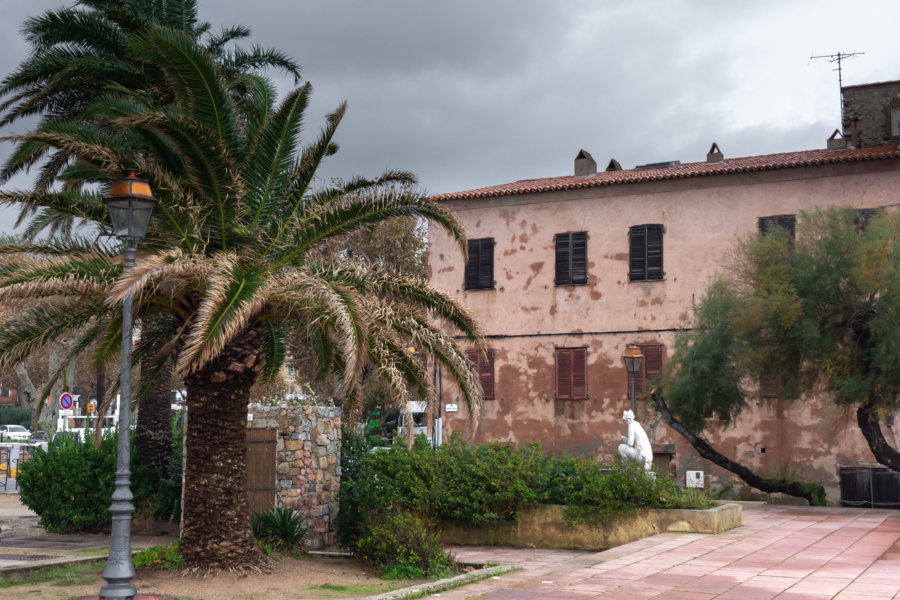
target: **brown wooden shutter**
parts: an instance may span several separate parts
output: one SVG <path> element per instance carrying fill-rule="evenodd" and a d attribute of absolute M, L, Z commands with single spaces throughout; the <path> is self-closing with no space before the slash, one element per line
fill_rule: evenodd
<path fill-rule="evenodd" d="M 478 288 L 480 256 L 480 240 L 469 239 L 468 244 L 468 259 L 465 266 L 464 285 L 464 289 L 474 289 Z"/>
<path fill-rule="evenodd" d="M 587 283 L 587 254 L 586 250 L 587 234 L 586 232 L 571 233 L 571 271 L 571 283 L 576 284 L 580 284 Z"/>
<path fill-rule="evenodd" d="M 586 356 L 586 348 L 577 348 L 571 350 L 572 354 L 572 399 L 584 399 L 587 397 Z"/>
<path fill-rule="evenodd" d="M 494 356 L 495 358 L 495 350 L 487 350 L 487 358 L 482 354 L 475 350 L 466 350 L 466 358 L 472 363 L 478 375 L 483 392 L 483 396 L 485 400 L 495 400 Z"/>
<path fill-rule="evenodd" d="M 587 398 L 586 348 L 564 348 L 556 350 L 556 373 L 557 389 L 556 398 L 562 400 L 581 400 Z"/>
<path fill-rule="evenodd" d="M 760 377 L 759 386 L 760 397 L 765 398 L 778 398 L 781 394 L 781 383 L 779 378 L 774 375 L 764 375 Z"/>
<path fill-rule="evenodd" d="M 659 280 L 663 279 L 663 226 L 658 224 L 646 226 L 646 280 Z"/>
<path fill-rule="evenodd" d="M 635 375 L 635 394 L 647 392 L 647 381 L 662 372 L 663 349 L 661 345 L 654 344 L 652 345 L 639 345 L 641 352 L 644 356 L 640 369 Z"/>
<path fill-rule="evenodd" d="M 477 286 L 482 289 L 490 289 L 494 287 L 494 238 L 483 238 L 480 243 Z"/>
<path fill-rule="evenodd" d="M 555 281 L 556 285 L 567 285 L 571 283 L 570 254 L 571 247 L 569 234 L 556 234 L 555 239 Z"/>
<path fill-rule="evenodd" d="M 796 216 L 792 214 L 790 215 L 779 215 L 763 217 L 758 218 L 758 227 L 760 235 L 764 235 L 772 231 L 777 227 L 783 228 L 787 230 L 788 236 L 791 240 L 795 238 L 796 220 Z"/>
<path fill-rule="evenodd" d="M 572 398 L 572 355 L 569 349 L 557 349 L 556 354 L 556 378 L 557 398 L 565 400 Z"/>
<path fill-rule="evenodd" d="M 483 391 L 484 400 L 493 400 L 495 396 L 494 365 L 494 360 L 495 354 L 494 350 L 487 350 L 487 357 L 480 356 L 479 375 Z"/>
<path fill-rule="evenodd" d="M 634 226 L 629 229 L 629 279 L 632 281 L 640 281 L 646 279 L 646 268 L 647 264 L 646 255 L 646 229 L 642 226 Z"/>

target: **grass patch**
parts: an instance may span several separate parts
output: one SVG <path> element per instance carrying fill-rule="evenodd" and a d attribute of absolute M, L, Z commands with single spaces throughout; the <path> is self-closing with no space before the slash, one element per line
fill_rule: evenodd
<path fill-rule="evenodd" d="M 20 586 L 43 584 L 47 584 L 61 587 L 88 584 L 96 580 L 102 573 L 104 562 L 99 560 L 90 562 L 48 567 L 21 573 L 11 574 L 0 580 L 0 589 L 10 588 Z"/>

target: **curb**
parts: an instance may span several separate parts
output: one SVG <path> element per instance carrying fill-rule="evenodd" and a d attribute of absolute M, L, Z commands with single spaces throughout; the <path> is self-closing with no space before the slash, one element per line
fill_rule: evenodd
<path fill-rule="evenodd" d="M 362 598 L 357 598 L 354 600 L 396 600 L 416 598 L 426 595 L 459 587 L 486 579 L 523 569 L 520 565 L 509 564 L 507 565 L 499 565 L 482 569 L 432 582 L 430 582 Z"/>

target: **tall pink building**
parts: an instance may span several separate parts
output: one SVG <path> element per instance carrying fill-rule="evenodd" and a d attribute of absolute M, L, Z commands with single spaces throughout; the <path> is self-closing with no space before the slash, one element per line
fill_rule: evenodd
<path fill-rule="evenodd" d="M 468 264 L 441 232 L 429 231 L 429 269 L 431 284 L 460 298 L 482 324 L 490 350 L 487 357 L 472 355 L 480 371 L 486 399 L 482 421 L 474 436 L 476 440 L 541 441 L 546 450 L 612 458 L 623 431 L 622 411 L 630 406 L 627 374 L 621 357 L 628 344 L 639 344 L 645 357 L 638 379 L 637 416 L 650 434 L 658 463 L 669 467 L 683 484 L 686 470 L 703 470 L 715 486 L 731 481 L 730 475 L 700 458 L 678 434 L 667 428 L 642 396 L 645 379 L 659 373 L 672 349 L 676 331 L 715 273 L 728 268 L 728 256 L 739 239 L 775 226 L 793 228 L 801 211 L 827 205 L 851 206 L 863 210 L 900 204 L 900 81 L 844 88 L 845 114 L 844 135 L 830 138 L 825 149 L 739 158 L 726 158 L 715 143 L 703 162 L 649 164 L 625 170 L 613 159 L 602 172 L 588 152 L 578 151 L 572 175 L 523 181 L 438 196 L 461 218 L 470 239 Z M 799 478 L 825 484 L 831 502 L 839 501 L 839 468 L 874 461 L 853 417 L 827 402 L 788 402 L 763 386 L 757 402 L 733 428 L 706 433 L 719 451 L 766 474 L 789 470 Z M 442 385 L 440 408 L 445 438 L 453 431 L 468 433 L 465 411 L 454 389 Z M 882 425 L 888 441 L 900 447 L 900 418 Z"/>

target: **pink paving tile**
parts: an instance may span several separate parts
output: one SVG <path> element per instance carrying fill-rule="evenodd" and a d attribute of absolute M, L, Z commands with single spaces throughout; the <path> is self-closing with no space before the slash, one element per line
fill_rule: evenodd
<path fill-rule="evenodd" d="M 709 575 L 678 586 L 678 590 L 684 591 L 720 594 L 742 583 L 733 577 L 718 575 Z"/>
<path fill-rule="evenodd" d="M 669 591 L 659 597 L 667 600 L 705 600 L 717 597 L 713 594 L 698 592 L 674 590 L 675 591 Z"/>
<path fill-rule="evenodd" d="M 844 591 L 851 593 L 869 594 L 893 597 L 896 593 L 900 592 L 900 577 L 894 583 L 884 583 L 854 582 L 847 586 Z"/>

